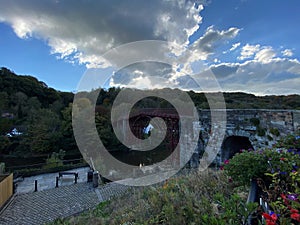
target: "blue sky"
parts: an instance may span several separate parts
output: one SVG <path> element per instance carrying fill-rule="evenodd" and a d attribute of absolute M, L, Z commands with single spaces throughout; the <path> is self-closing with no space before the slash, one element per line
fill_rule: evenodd
<path fill-rule="evenodd" d="M 105 67 L 105 61 L 101 55 L 113 48 L 129 42 L 144 40 L 162 40 L 178 44 L 195 53 L 188 59 L 194 62 L 200 60 L 213 71 L 223 91 L 242 91 L 259 95 L 278 94 L 300 94 L 300 52 L 299 47 L 300 33 L 299 29 L 300 13 L 300 3 L 296 0 L 281 1 L 277 0 L 233 0 L 223 1 L 219 0 L 203 1 L 176 0 L 172 1 L 163 0 L 143 1 L 134 0 L 94 1 L 81 0 L 77 1 L 49 0 L 42 1 L 34 0 L 19 1 L 15 0 L 0 0 L 2 11 L 0 15 L 0 66 L 9 68 L 18 74 L 32 75 L 58 90 L 69 91 L 75 90 L 80 79 L 87 69 Z M 159 87 L 161 79 L 148 79 L 149 70 L 155 71 L 155 67 L 144 65 L 137 68 L 128 68 L 122 75 L 128 77 L 125 85 L 137 87 Z M 156 67 L 156 74 L 177 84 L 186 77 L 185 75 L 192 72 L 190 65 L 180 65 L 181 73 L 159 74 L 158 70 L 162 71 L 161 65 Z M 110 85 L 121 85 L 116 78 L 110 81 Z M 172 65 L 173 69 L 180 66 Z"/>

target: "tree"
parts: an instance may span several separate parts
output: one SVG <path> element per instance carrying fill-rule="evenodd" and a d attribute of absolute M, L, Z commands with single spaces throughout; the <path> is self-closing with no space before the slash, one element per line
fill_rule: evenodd
<path fill-rule="evenodd" d="M 60 143 L 61 144 L 61 148 L 67 151 L 77 149 L 76 141 L 75 141 L 72 124 L 72 103 L 70 103 L 69 106 L 64 108 L 61 113 L 62 113 L 62 122 L 60 130 L 62 135 Z"/>
<path fill-rule="evenodd" d="M 8 92 L 0 92 L 0 113 L 1 113 L 8 109 L 9 97 L 7 93 Z"/>
<path fill-rule="evenodd" d="M 16 92 L 12 97 L 12 101 L 15 106 L 14 108 L 14 112 L 15 112 L 18 118 L 18 119 L 22 119 L 23 117 L 27 115 L 27 103 L 28 97 L 25 93 L 21 92 Z"/>
<path fill-rule="evenodd" d="M 41 109 L 37 111 L 32 120 L 29 127 L 23 143 L 27 144 L 30 148 L 32 152 L 51 152 L 59 150 L 59 141 L 61 137 L 60 127 L 61 123 L 57 114 L 52 111 L 48 109 Z"/>

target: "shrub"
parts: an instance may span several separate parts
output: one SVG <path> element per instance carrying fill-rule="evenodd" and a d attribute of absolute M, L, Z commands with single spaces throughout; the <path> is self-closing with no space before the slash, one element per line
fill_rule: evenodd
<path fill-rule="evenodd" d="M 257 118 L 251 118 L 250 121 L 253 125 L 257 127 L 258 125 L 259 127 L 260 122 L 261 121 Z"/>
<path fill-rule="evenodd" d="M 234 182 L 238 185 L 249 185 L 251 180 L 252 179 L 258 177 L 262 177 L 266 171 L 268 167 L 267 159 L 260 153 L 262 152 L 252 151 L 244 151 L 241 153 L 239 153 L 234 156 L 230 161 L 225 161 L 228 162 L 224 166 L 225 173 L 232 178 Z"/>
<path fill-rule="evenodd" d="M 265 136 L 266 132 L 267 131 L 263 128 L 259 127 L 257 127 L 257 135 L 262 137 Z"/>
<path fill-rule="evenodd" d="M 230 161 L 226 161 L 224 167 L 225 173 L 231 176 L 236 183 L 246 185 L 248 178 L 257 178 L 257 184 L 261 189 L 262 193 L 259 197 L 269 205 L 269 210 L 260 214 L 265 220 L 267 224 L 300 224 L 300 177 L 300 151 L 299 134 L 295 135 L 289 135 L 286 137 L 281 139 L 276 145 L 277 148 L 248 152 L 244 151 L 236 156 Z M 245 164 L 244 169 L 240 169 L 243 164 Z"/>
<path fill-rule="evenodd" d="M 61 167 L 63 166 L 63 157 L 65 156 L 65 152 L 64 150 L 60 150 L 57 154 L 57 152 L 53 152 L 51 155 L 51 157 L 46 160 L 46 165 L 43 166 L 44 169 L 48 169 L 52 168 Z"/>
<path fill-rule="evenodd" d="M 279 130 L 276 128 L 270 128 L 270 133 L 278 137 L 280 134 Z"/>
<path fill-rule="evenodd" d="M 300 138 L 296 135 L 288 135 L 277 143 L 274 148 L 254 151 L 248 150 L 249 151 L 244 150 L 240 153 L 236 154 L 232 159 L 224 164 L 225 173 L 233 179 L 237 184 L 242 185 L 248 185 L 251 179 L 260 177 L 261 178 L 265 178 L 265 173 L 273 173 L 277 172 L 282 173 L 288 173 L 296 169 L 300 166 Z"/>

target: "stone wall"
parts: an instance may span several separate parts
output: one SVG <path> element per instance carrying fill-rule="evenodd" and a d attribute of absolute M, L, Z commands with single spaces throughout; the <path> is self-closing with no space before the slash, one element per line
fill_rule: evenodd
<path fill-rule="evenodd" d="M 228 109 L 222 113 L 226 113 L 227 120 L 225 135 L 223 140 L 223 144 L 226 139 L 232 136 L 236 136 L 247 137 L 254 149 L 258 149 L 262 148 L 271 147 L 282 137 L 294 132 L 300 128 L 300 110 L 274 110 L 252 109 Z M 211 124 L 211 116 L 210 110 L 199 110 L 199 123 L 194 122 L 194 129 L 198 129 L 200 132 L 200 137 L 203 141 L 205 146 L 206 146 L 210 138 L 216 135 L 211 132 L 213 127 L 218 126 L 218 124 Z M 222 153 L 222 146 L 216 160 L 217 161 L 225 160 L 220 155 L 229 155 Z M 204 149 L 199 148 L 194 151 L 197 152 L 204 152 L 205 147 L 200 147 Z"/>

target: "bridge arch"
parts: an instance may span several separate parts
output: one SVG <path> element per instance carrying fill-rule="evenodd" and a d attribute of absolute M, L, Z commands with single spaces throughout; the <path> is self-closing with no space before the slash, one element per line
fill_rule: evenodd
<path fill-rule="evenodd" d="M 236 153 L 240 152 L 241 149 L 253 149 L 253 146 L 249 138 L 250 137 L 245 136 L 231 135 L 232 136 L 227 136 L 223 141 L 221 149 L 221 162 L 222 162 L 233 157 Z"/>

